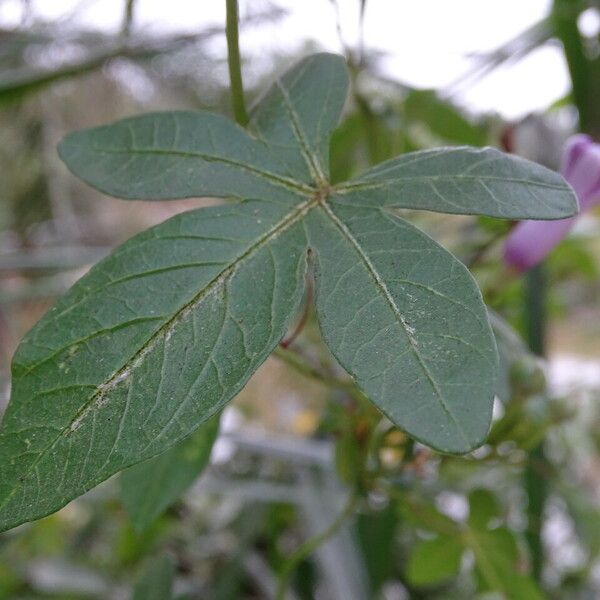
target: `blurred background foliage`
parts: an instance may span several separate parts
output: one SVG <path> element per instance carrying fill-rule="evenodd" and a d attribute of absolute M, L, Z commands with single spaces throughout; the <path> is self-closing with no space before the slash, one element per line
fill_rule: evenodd
<path fill-rule="evenodd" d="M 501 375 L 491 436 L 483 447 L 463 458 L 438 455 L 408 438 L 378 413 L 346 379 L 322 344 L 309 301 L 306 325 L 291 346 L 268 360 L 221 419 L 221 431 L 206 470 L 207 451 L 180 453 L 137 475 L 139 482 L 178 470 L 182 498 L 165 498 L 159 518 L 127 516 L 137 480 L 113 478 L 56 514 L 0 535 L 0 599 L 160 598 L 262 599 L 274 597 L 278 576 L 295 547 L 333 523 L 353 489 L 352 513 L 317 551 L 301 560 L 292 574 L 289 598 L 346 600 L 379 599 L 532 598 L 591 599 L 600 597 L 600 283 L 600 228 L 597 214 L 587 214 L 547 261 L 548 360 L 533 356 L 520 336 L 526 332 L 523 279 L 510 274 L 502 263 L 502 242 L 512 223 L 490 219 L 406 213 L 407 217 L 462 259 L 478 279 L 490 309 L 501 357 Z M 212 202 L 206 199 L 159 203 L 124 203 L 100 195 L 71 177 L 57 159 L 55 144 L 67 132 L 144 111 L 188 107 L 230 112 L 225 54 L 215 57 L 213 41 L 225 32 L 213 24 L 193 34 L 161 33 L 159 29 L 136 29 L 136 0 L 107 2 L 122 22 L 116 33 L 81 25 L 76 16 L 88 3 L 80 2 L 55 21 L 40 18 L 32 1 L 0 0 L 0 11 L 10 3 L 21 17 L 0 25 L 0 395 L 3 406 L 10 392 L 10 357 L 23 334 L 70 284 L 110 249 L 134 233 L 183 209 Z M 442 145 L 496 145 L 557 169 L 562 142 L 577 129 L 600 137 L 600 3 L 594 0 L 554 0 L 543 19 L 491 52 L 471 57 L 472 68 L 449 89 L 417 89 L 381 73 L 382 55 L 361 44 L 349 46 L 339 37 L 351 70 L 352 94 L 331 148 L 331 175 L 337 181 L 399 153 Z M 563 50 L 573 90 L 537 113 L 508 124 L 499 114 L 476 114 L 460 105 L 457 91 L 549 44 Z M 255 100 L 272 74 L 319 45 L 307 37 L 304 48 L 257 57 L 243 51 L 247 96 Z M 284 18 L 279 5 L 242 3 L 242 30 Z M 359 16 L 369 12 L 369 1 L 357 1 Z"/>

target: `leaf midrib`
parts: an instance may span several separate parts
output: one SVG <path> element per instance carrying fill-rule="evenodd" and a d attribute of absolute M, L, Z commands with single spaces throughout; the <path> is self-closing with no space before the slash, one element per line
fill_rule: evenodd
<path fill-rule="evenodd" d="M 95 385 L 96 390 L 65 427 L 60 430 L 48 446 L 39 452 L 36 458 L 22 474 L 18 484 L 14 486 L 10 492 L 0 503 L 0 510 L 6 505 L 20 487 L 26 475 L 35 469 L 38 464 L 47 453 L 60 439 L 79 428 L 80 424 L 89 412 L 93 410 L 105 394 L 127 378 L 132 368 L 150 352 L 159 339 L 173 328 L 209 294 L 232 275 L 241 263 L 303 218 L 319 202 L 315 197 L 310 199 L 298 205 L 258 240 L 250 246 L 225 269 L 211 280 L 206 286 L 184 305 L 167 321 L 158 329 L 149 338 L 106 382 Z"/>
<path fill-rule="evenodd" d="M 243 162 L 232 159 L 196 151 L 187 151 L 171 149 L 149 148 L 127 148 L 93 147 L 94 152 L 108 154 L 127 155 L 144 154 L 155 155 L 174 156 L 188 158 L 198 158 L 207 162 L 219 162 L 231 166 L 245 170 L 272 183 L 304 196 L 313 196 L 315 191 L 311 186 L 302 183 L 294 179 L 281 176 L 266 170 L 258 168 Z M 83 148 L 86 152 L 90 151 L 89 147 L 69 141 L 68 145 L 78 148 Z"/>
<path fill-rule="evenodd" d="M 488 557 L 484 549 L 480 543 L 475 532 L 474 532 L 468 530 L 463 533 L 465 540 L 475 556 L 479 564 L 479 568 L 487 582 L 491 587 L 501 591 L 505 589 L 501 579 L 498 575 L 492 561 Z"/>
<path fill-rule="evenodd" d="M 298 115 L 289 96 L 288 91 L 279 81 L 277 85 L 282 97 L 285 109 L 288 115 L 292 128 L 292 132 L 298 143 L 301 152 L 315 183 L 318 186 L 326 186 L 327 182 L 322 169 L 318 158 L 311 148 L 306 138 Z"/>
<path fill-rule="evenodd" d="M 387 287 L 369 258 L 365 253 L 361 246 L 347 226 L 343 223 L 329 206 L 324 202 L 319 205 L 334 225 L 354 248 L 376 286 L 382 294 L 405 333 L 409 342 L 410 347 L 422 370 L 429 381 L 439 401 L 441 407 L 448 417 L 453 423 L 469 449 L 473 445 L 447 403 L 438 384 L 421 355 L 416 342 L 401 312 L 397 306 Z"/>
<path fill-rule="evenodd" d="M 566 186 L 559 184 L 554 184 L 543 182 L 518 178 L 491 176 L 487 176 L 441 175 L 433 175 L 425 176 L 414 176 L 383 179 L 378 182 L 364 181 L 358 181 L 354 183 L 341 184 L 333 188 L 332 193 L 341 195 L 358 190 L 376 189 L 386 187 L 393 184 L 410 183 L 426 183 L 434 181 L 454 181 L 458 180 L 475 181 L 499 181 L 526 185 L 558 190 L 565 190 Z"/>

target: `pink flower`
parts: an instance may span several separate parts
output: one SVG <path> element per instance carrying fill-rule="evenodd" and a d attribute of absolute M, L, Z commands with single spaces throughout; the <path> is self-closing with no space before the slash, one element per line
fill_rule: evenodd
<path fill-rule="evenodd" d="M 555 221 L 539 221 L 529 220 L 518 223 L 507 238 L 504 251 L 504 259 L 507 264 L 521 272 L 525 271 L 540 263 L 559 242 L 566 237 L 579 215 Z M 594 143 L 592 139 L 585 135 L 575 135 L 568 140 L 563 153 L 561 169 L 561 173 L 574 189 L 580 204 L 580 214 L 600 203 L 600 144 Z"/>

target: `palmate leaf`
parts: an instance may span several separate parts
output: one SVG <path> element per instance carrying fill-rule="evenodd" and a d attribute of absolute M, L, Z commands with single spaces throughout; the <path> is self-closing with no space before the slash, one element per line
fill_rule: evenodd
<path fill-rule="evenodd" d="M 237 198 L 236 202 L 184 213 L 129 240 L 84 276 L 25 337 L 14 357 L 12 398 L 0 431 L 0 530 L 48 514 L 116 472 L 168 450 L 228 403 L 279 342 L 296 313 L 301 298 L 309 248 L 314 253 L 317 272 L 317 311 L 326 342 L 374 403 L 401 427 L 425 443 L 447 452 L 466 452 L 481 443 L 489 426 L 496 368 L 496 350 L 481 297 L 470 275 L 455 259 L 414 227 L 385 211 L 394 206 L 409 206 L 452 212 L 458 201 L 454 180 L 474 176 L 478 182 L 463 189 L 461 212 L 488 213 L 496 216 L 558 218 L 571 214 L 576 206 L 572 191 L 557 175 L 541 167 L 488 150 L 486 155 L 466 149 L 401 157 L 402 169 L 390 164 L 371 170 L 364 178 L 333 188 L 327 182 L 327 140 L 338 119 L 347 90 L 347 75 L 341 57 L 319 54 L 303 61 L 273 86 L 254 111 L 249 133 L 209 113 L 156 113 L 73 134 L 62 143 L 59 152 L 72 171 L 96 188 L 124 198 L 155 199 L 207 195 Z M 543 192 L 549 199 L 536 201 Z"/>

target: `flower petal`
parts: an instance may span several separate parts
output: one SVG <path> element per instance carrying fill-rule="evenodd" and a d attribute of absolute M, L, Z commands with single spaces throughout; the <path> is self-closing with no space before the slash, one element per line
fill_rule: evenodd
<path fill-rule="evenodd" d="M 570 138 L 564 150 L 561 171 L 567 181 L 571 184 L 579 199 L 582 212 L 600 201 L 600 145 L 595 143 L 588 136 L 578 135 Z"/>
<path fill-rule="evenodd" d="M 516 225 L 507 238 L 504 251 L 504 262 L 520 271 L 525 271 L 540 263 L 559 242 L 566 237 L 577 217 L 555 221 L 524 221 Z M 588 135 L 574 135 L 567 141 L 562 156 L 561 173 L 573 188 L 580 202 L 580 212 L 600 203 L 600 144 L 596 144 Z"/>
<path fill-rule="evenodd" d="M 507 238 L 504 250 L 504 259 L 506 263 L 521 272 L 525 271 L 540 263 L 547 255 L 568 233 L 574 224 L 576 217 L 554 221 L 522 221 L 515 226 Z"/>
<path fill-rule="evenodd" d="M 577 134 L 570 137 L 566 142 L 562 153 L 560 171 L 563 176 L 567 179 L 571 174 L 575 164 L 590 145 L 594 143 L 590 136 L 583 134 Z"/>

